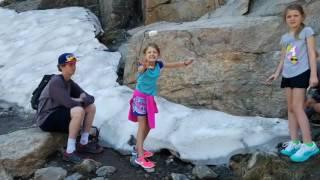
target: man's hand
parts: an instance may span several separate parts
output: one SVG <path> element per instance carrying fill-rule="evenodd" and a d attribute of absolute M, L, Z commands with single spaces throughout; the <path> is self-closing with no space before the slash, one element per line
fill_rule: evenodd
<path fill-rule="evenodd" d="M 80 99 L 82 99 L 82 101 L 88 96 L 84 93 L 81 93 L 80 95 Z"/>
<path fill-rule="evenodd" d="M 79 98 L 70 98 L 73 100 L 79 102 L 83 102 L 83 99 Z"/>

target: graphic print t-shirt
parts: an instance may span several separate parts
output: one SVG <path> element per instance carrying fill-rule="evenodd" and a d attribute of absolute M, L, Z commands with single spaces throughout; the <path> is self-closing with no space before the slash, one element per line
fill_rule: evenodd
<path fill-rule="evenodd" d="M 294 38 L 294 34 L 288 33 L 284 34 L 281 38 L 281 43 L 280 41 L 281 46 L 285 48 L 286 50 L 283 69 L 282 73 L 283 77 L 288 78 L 294 77 L 301 74 L 302 73 L 309 69 L 309 62 L 307 44 L 307 38 L 314 35 L 314 31 L 309 27 L 305 27 L 299 34 L 298 38 Z"/>

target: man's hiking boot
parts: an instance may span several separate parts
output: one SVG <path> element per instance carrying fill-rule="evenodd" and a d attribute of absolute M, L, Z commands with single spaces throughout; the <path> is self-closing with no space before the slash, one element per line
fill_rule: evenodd
<path fill-rule="evenodd" d="M 103 147 L 102 147 L 99 145 L 95 143 L 89 143 L 85 145 L 83 145 L 79 143 L 77 147 L 77 152 L 81 153 L 85 153 L 98 154 L 103 152 L 104 151 Z"/>
<path fill-rule="evenodd" d="M 150 169 L 155 167 L 155 163 L 146 159 L 144 158 L 146 157 L 140 157 L 135 159 L 135 163 L 139 165 L 143 168 L 146 169 Z"/>
<path fill-rule="evenodd" d="M 153 152 L 148 151 L 144 149 L 144 155 L 142 155 L 146 158 L 152 157 L 154 154 Z M 135 147 L 133 147 L 132 156 L 134 156 L 138 157 L 138 154 Z"/>
<path fill-rule="evenodd" d="M 71 162 L 77 164 L 82 162 L 84 160 L 78 156 L 75 152 L 71 153 L 64 152 L 63 155 L 62 159 L 65 161 Z"/>

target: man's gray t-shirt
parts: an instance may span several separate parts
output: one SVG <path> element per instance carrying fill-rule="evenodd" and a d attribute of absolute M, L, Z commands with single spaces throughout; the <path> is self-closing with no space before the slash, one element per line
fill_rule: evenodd
<path fill-rule="evenodd" d="M 314 32 L 311 27 L 304 27 L 302 31 L 299 34 L 299 39 L 295 38 L 293 34 L 288 33 L 284 34 L 281 38 L 281 42 L 280 43 L 282 47 L 286 49 L 284 63 L 282 74 L 283 77 L 288 78 L 294 77 L 306 71 L 310 68 L 309 66 L 309 62 L 307 44 L 307 38 L 314 35 Z"/>

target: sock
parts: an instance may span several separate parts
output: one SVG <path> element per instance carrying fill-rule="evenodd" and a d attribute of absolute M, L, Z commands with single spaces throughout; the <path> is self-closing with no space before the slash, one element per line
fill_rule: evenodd
<path fill-rule="evenodd" d="M 89 133 L 87 132 L 83 132 L 81 135 L 80 144 L 84 145 L 88 144 Z"/>
<path fill-rule="evenodd" d="M 76 148 L 75 149 L 76 139 L 70 138 L 68 138 L 67 147 L 67 148 L 66 152 L 69 153 L 69 154 L 74 152 Z"/>
<path fill-rule="evenodd" d="M 292 140 L 292 143 L 295 144 L 299 144 L 301 142 L 298 140 Z"/>
<path fill-rule="evenodd" d="M 309 147 L 312 147 L 314 143 L 312 142 L 308 143 L 303 143 Z"/>

